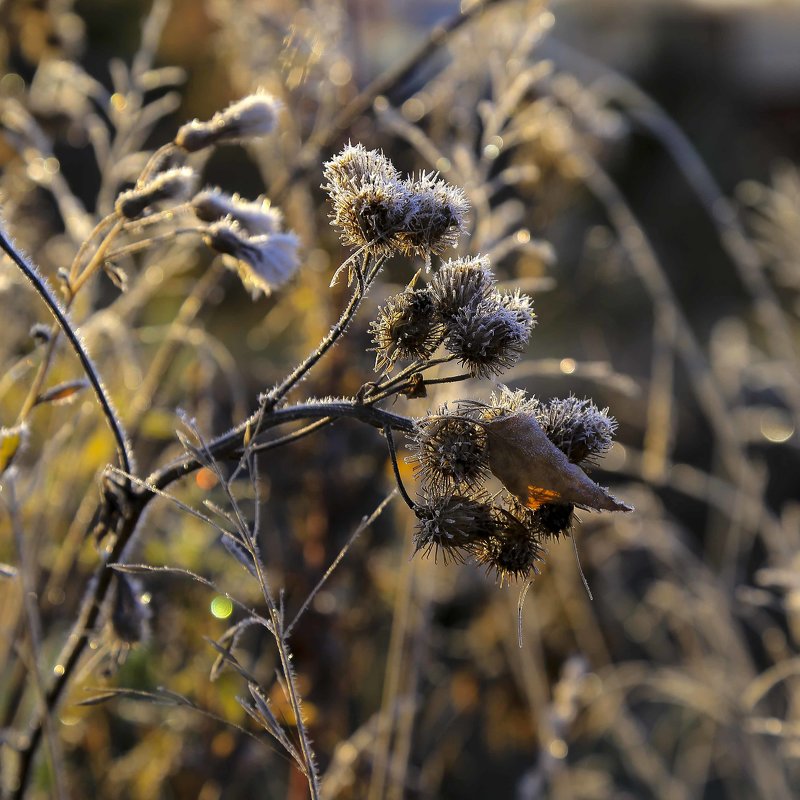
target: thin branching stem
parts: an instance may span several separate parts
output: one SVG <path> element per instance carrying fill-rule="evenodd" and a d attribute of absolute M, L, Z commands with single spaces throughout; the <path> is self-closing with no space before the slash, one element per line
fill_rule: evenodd
<path fill-rule="evenodd" d="M 131 255 L 145 250 L 154 245 L 164 242 L 170 241 L 175 237 L 181 235 L 198 235 L 203 233 L 205 229 L 201 226 L 195 226 L 184 228 L 177 228 L 155 236 L 123 246 L 115 250 L 110 252 L 105 256 L 106 260 L 112 260 Z"/>
<path fill-rule="evenodd" d="M 285 445 L 299 440 L 334 422 L 334 418 L 330 417 L 321 419 L 307 425 L 296 431 L 278 438 L 254 445 L 251 449 L 253 453 L 262 453 Z"/>
<path fill-rule="evenodd" d="M 265 400 L 265 407 L 275 407 L 288 393 L 330 349 L 344 333 L 357 312 L 370 284 L 370 280 L 365 278 L 362 285 L 360 276 L 366 276 L 370 265 L 370 255 L 365 253 L 360 275 L 358 284 L 340 318 L 318 345 L 281 383 L 267 394 Z"/>
<path fill-rule="evenodd" d="M 29 669 L 37 695 L 37 700 L 42 706 L 43 722 L 46 745 L 50 758 L 51 773 L 57 800 L 67 797 L 63 783 L 63 756 L 54 723 L 53 715 L 47 710 L 45 686 L 41 670 L 42 627 L 35 586 L 35 564 L 31 561 L 30 544 L 26 539 L 20 517 L 14 476 L 4 481 L 5 499 L 11 527 L 17 548 L 20 565 L 19 575 L 23 594 L 24 615 L 27 626 L 30 651 L 30 665 Z"/>
<path fill-rule="evenodd" d="M 404 383 L 397 385 L 392 380 L 393 387 L 377 394 L 368 396 L 368 402 L 375 403 L 384 400 L 393 395 L 402 393 L 409 389 L 414 388 L 414 385 L 410 379 L 406 379 Z M 474 377 L 469 372 L 441 378 L 423 380 L 420 385 L 426 387 L 439 384 L 455 383 L 464 381 Z"/>
<path fill-rule="evenodd" d="M 453 354 L 424 361 L 418 360 L 408 365 L 395 375 L 387 378 L 384 382 L 377 385 L 372 392 L 381 392 L 380 395 L 370 394 L 369 399 L 372 403 L 391 393 L 386 391 L 392 388 L 405 383 L 413 374 L 427 370 L 437 366 L 452 362 L 456 358 Z"/>
<path fill-rule="evenodd" d="M 303 404 L 295 406 L 289 406 L 264 414 L 261 426 L 262 430 L 293 421 L 349 417 L 382 429 L 387 423 L 394 429 L 410 433 L 413 429 L 413 421 L 409 418 L 365 404 L 354 401 Z M 242 438 L 246 428 L 245 424 L 238 426 L 228 433 L 207 442 L 208 453 L 215 459 L 235 459 L 240 458 L 244 450 Z M 154 472 L 148 479 L 151 484 L 163 489 L 178 479 L 199 469 L 203 464 L 191 455 L 184 457 Z"/>
<path fill-rule="evenodd" d="M 77 668 L 89 642 L 91 633 L 99 623 L 102 609 L 111 587 L 114 570 L 108 566 L 122 562 L 124 554 L 150 501 L 178 479 L 199 469 L 204 464 L 191 456 L 155 471 L 146 482 L 132 481 L 129 489 L 129 508 L 106 560 L 99 564 L 90 589 L 85 596 L 76 620 L 58 658 L 53 680 L 46 693 L 43 712 L 35 717 L 30 727 L 27 746 L 20 751 L 17 787 L 12 795 L 15 800 L 23 798 L 30 778 L 33 761 L 42 737 L 45 714 L 52 714 L 58 705 Z M 354 401 L 325 404 L 321 403 L 282 408 L 264 415 L 262 426 L 267 428 L 294 421 L 312 419 L 327 423 L 337 418 L 348 416 L 382 430 L 388 423 L 393 429 L 409 432 L 413 429 L 413 421 L 409 418 Z M 244 425 L 206 444 L 205 453 L 214 460 L 231 460 L 240 458 L 243 450 L 242 436 Z M 291 658 L 287 647 L 280 648 L 282 663 L 291 666 Z M 276 608 L 274 619 L 270 614 L 270 623 L 280 619 Z"/>
<path fill-rule="evenodd" d="M 126 433 L 106 391 L 96 368 L 66 313 L 37 270 L 13 245 L 3 230 L 0 227 L 0 246 L 23 273 L 33 286 L 55 319 L 76 354 L 97 398 L 107 422 L 116 442 L 121 466 L 125 472 L 133 472 L 134 459 Z"/>
<path fill-rule="evenodd" d="M 410 497 L 407 492 L 404 485 L 400 474 L 395 445 L 391 425 L 384 425 L 384 432 L 394 473 L 398 489 L 402 497 L 411 510 L 415 511 L 417 506 Z"/>

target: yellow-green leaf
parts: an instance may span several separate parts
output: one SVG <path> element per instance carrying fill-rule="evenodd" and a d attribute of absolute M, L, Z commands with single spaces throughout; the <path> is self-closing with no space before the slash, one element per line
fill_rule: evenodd
<path fill-rule="evenodd" d="M 4 472 L 11 463 L 23 443 L 26 432 L 25 425 L 18 425 L 11 428 L 0 428 L 0 473 Z"/>

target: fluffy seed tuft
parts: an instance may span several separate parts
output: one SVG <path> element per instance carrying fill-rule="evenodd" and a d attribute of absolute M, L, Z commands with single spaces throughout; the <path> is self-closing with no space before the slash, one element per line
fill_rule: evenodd
<path fill-rule="evenodd" d="M 243 283 L 250 291 L 254 299 L 261 293 L 267 296 L 274 290 L 289 280 L 298 268 L 299 262 L 298 251 L 299 243 L 295 234 L 290 232 L 249 237 L 239 224 L 227 218 L 208 226 L 203 236 L 204 243 L 212 249 L 226 257 L 225 263 L 227 267 L 236 271 Z"/>
<path fill-rule="evenodd" d="M 214 114 L 210 120 L 202 122 L 196 119 L 182 126 L 175 137 L 174 144 L 188 152 L 196 152 L 212 145 L 223 143 L 239 143 L 267 135 L 275 128 L 281 105 L 280 101 L 265 91 L 259 91 L 233 103 L 223 110 Z"/>
<path fill-rule="evenodd" d="M 228 217 L 237 223 L 251 235 L 265 235 L 279 232 L 282 224 L 282 213 L 277 209 L 272 207 L 269 199 L 260 196 L 253 201 L 244 200 L 237 194 L 229 195 L 216 188 L 207 188 L 195 195 L 191 202 L 192 208 L 198 219 L 205 222 L 215 222 Z"/>
<path fill-rule="evenodd" d="M 119 194 L 115 203 L 115 211 L 121 216 L 130 220 L 140 217 L 151 205 L 164 200 L 180 201 L 190 196 L 196 183 L 196 174 L 190 167 L 176 167 L 156 174 L 152 179 Z"/>

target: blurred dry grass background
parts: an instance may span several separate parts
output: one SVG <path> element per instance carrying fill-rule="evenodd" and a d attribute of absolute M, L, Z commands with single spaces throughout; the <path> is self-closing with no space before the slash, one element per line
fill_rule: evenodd
<path fill-rule="evenodd" d="M 534 294 L 539 321 L 525 360 L 503 379 L 540 396 L 588 395 L 620 420 L 618 442 L 595 476 L 637 507 L 634 515 L 584 515 L 575 537 L 594 600 L 585 594 L 569 542 L 557 543 L 526 601 L 523 648 L 517 647 L 515 588 L 500 588 L 477 568 L 410 558 L 412 520 L 404 507 L 392 505 L 357 540 L 292 636 L 299 685 L 329 798 L 665 798 L 791 798 L 800 794 L 800 495 L 798 491 L 800 400 L 800 172 L 800 10 L 780 3 L 596 2 L 495 2 L 315 153 L 303 150 L 372 79 L 406 58 L 456 4 L 271 0 L 176 0 L 165 12 L 155 63 L 186 70 L 178 91 L 153 86 L 141 112 L 123 86 L 149 4 L 132 0 L 1 3 L 3 76 L 0 80 L 0 197 L 7 227 L 48 276 L 65 264 L 141 161 L 136 154 L 170 139 L 179 124 L 263 86 L 286 103 L 279 136 L 245 148 L 221 148 L 203 165 L 204 180 L 250 197 L 266 191 L 305 245 L 301 273 L 286 290 L 254 304 L 231 274 L 217 274 L 195 315 L 172 321 L 210 265 L 206 252 L 178 240 L 126 263 L 132 285 L 124 295 L 100 280 L 79 310 L 83 333 L 135 440 L 144 474 L 175 452 L 176 407 L 186 409 L 206 432 L 220 433 L 245 416 L 256 398 L 320 340 L 344 301 L 342 288 L 328 289 L 331 272 L 346 257 L 327 221 L 320 164 L 349 139 L 382 149 L 403 169 L 436 169 L 472 201 L 470 252 L 490 253 L 501 278 Z M 57 716 L 56 745 L 42 751 L 29 797 L 200 798 L 303 798 L 308 787 L 283 756 L 219 721 L 250 724 L 235 698 L 245 690 L 232 671 L 208 681 L 214 653 L 203 637 L 220 637 L 232 609 L 206 588 L 168 575 L 147 578 L 153 634 L 129 652 L 100 630 Z M 98 555 L 85 533 L 97 500 L 97 476 L 114 450 L 91 399 L 37 408 L 15 488 L 19 509 L 0 518 L 0 561 L 23 567 L 38 597 L 43 632 L 35 652 L 22 626 L 24 595 L 19 577 L 0 582 L 0 717 L 3 777 L 9 787 L 16 741 L 37 702 L 32 663 L 51 671 Z M 376 432 L 342 421 L 262 460 L 263 557 L 292 614 L 352 533 L 392 488 L 391 470 Z M 134 560 L 179 566 L 211 577 L 250 606 L 260 599 L 208 527 L 159 500 L 149 512 Z M 13 425 L 38 362 L 28 330 L 47 315 L 6 261 L 0 273 L 0 424 Z M 367 325 L 381 299 L 411 279 L 409 263 L 393 263 L 356 326 L 295 394 L 353 395 L 372 374 Z M 241 639 L 248 665 L 290 723 L 269 638 L 253 628 Z M 125 697 L 95 707 L 76 704 L 103 686 L 180 692 L 213 716 Z M 486 384 L 398 402 L 393 410 L 415 416 L 453 397 L 486 397 Z M 204 470 L 175 490 L 186 504 L 223 500 L 212 476 Z M 177 344 L 167 370 L 151 383 L 147 366 L 168 336 Z M 52 383 L 77 377 L 75 361 L 65 353 L 54 362 Z M 72 58 L 86 73 L 52 73 L 53 65 Z"/>

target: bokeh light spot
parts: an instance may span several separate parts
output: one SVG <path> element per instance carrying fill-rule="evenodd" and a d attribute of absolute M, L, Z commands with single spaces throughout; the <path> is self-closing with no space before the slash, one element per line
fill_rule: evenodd
<path fill-rule="evenodd" d="M 227 619 L 232 614 L 233 608 L 233 604 L 229 598 L 221 595 L 217 595 L 212 600 L 210 606 L 210 610 L 213 616 L 219 619 Z"/>
<path fill-rule="evenodd" d="M 782 443 L 787 441 L 791 438 L 795 431 L 794 426 L 787 414 L 777 409 L 769 408 L 763 411 L 760 417 L 759 424 L 761 435 L 770 442 L 775 443 Z"/>

